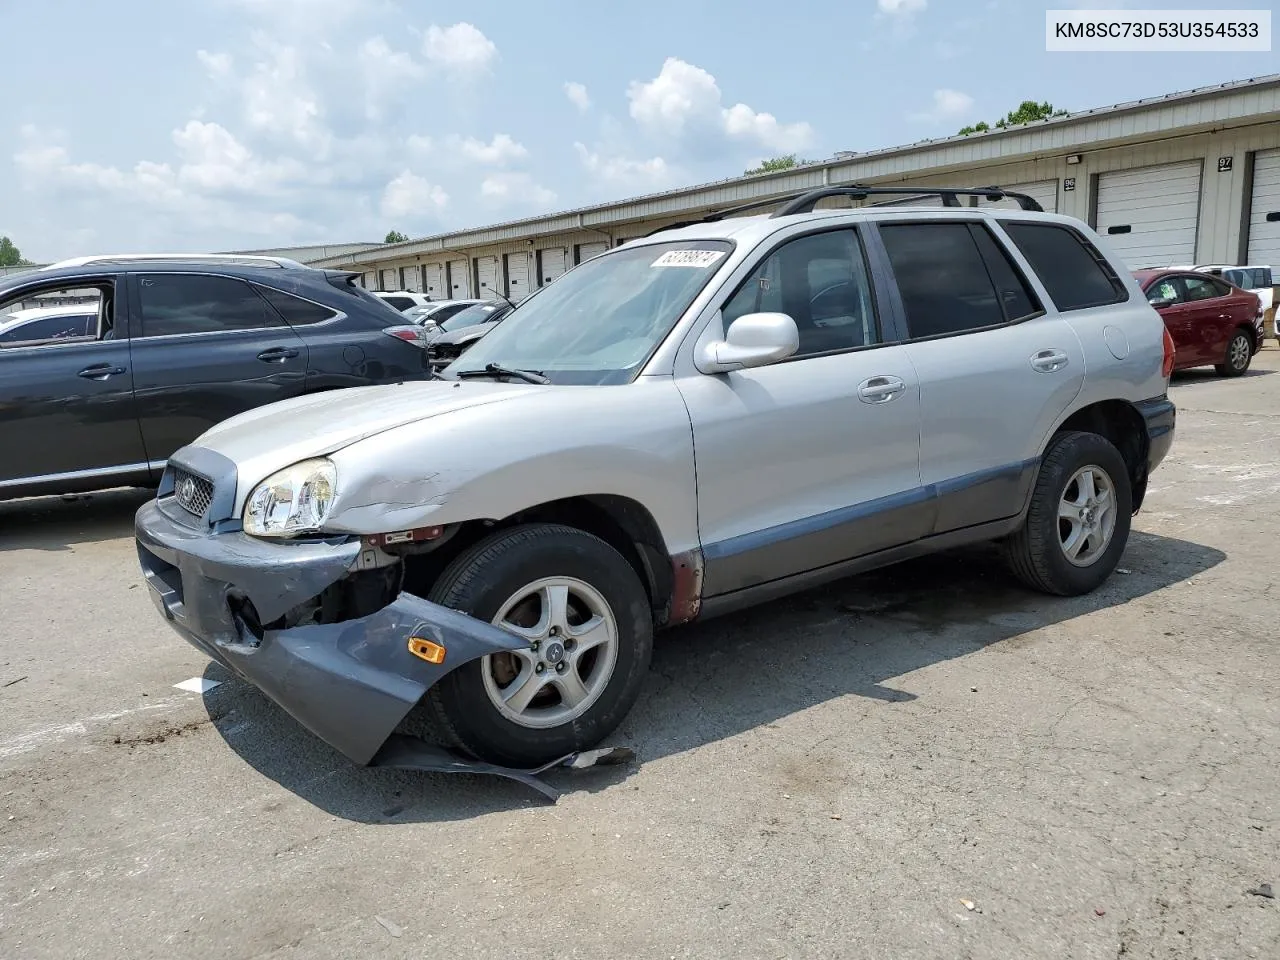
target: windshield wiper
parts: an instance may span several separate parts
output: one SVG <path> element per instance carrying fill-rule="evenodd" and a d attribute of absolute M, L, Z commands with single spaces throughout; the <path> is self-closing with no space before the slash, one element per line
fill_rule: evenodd
<path fill-rule="evenodd" d="M 486 377 L 499 377 L 503 376 L 512 377 L 534 384 L 550 384 L 551 380 L 536 371 L 509 368 L 496 363 L 489 363 L 482 369 L 463 370 L 456 372 L 455 376 L 459 379 Z"/>

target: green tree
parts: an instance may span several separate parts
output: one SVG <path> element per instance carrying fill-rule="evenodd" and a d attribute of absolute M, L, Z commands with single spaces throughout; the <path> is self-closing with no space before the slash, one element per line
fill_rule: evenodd
<path fill-rule="evenodd" d="M 793 153 L 764 160 L 759 166 L 745 171 L 744 175 L 752 175 L 775 172 L 792 168 L 810 162 L 804 159 L 798 159 L 797 155 Z"/>
<path fill-rule="evenodd" d="M 995 128 L 1002 129 L 1046 119 L 1068 115 L 1066 110 L 1056 109 L 1048 101 L 1040 102 L 1025 100 L 1014 110 L 1009 112 L 995 123 Z M 957 132 L 960 136 L 989 131 L 992 127 L 983 121 L 976 124 L 964 127 Z"/>
<path fill-rule="evenodd" d="M 406 235 L 394 229 L 387 233 L 384 242 L 389 244 L 407 242 L 410 238 Z"/>
<path fill-rule="evenodd" d="M 0 267 L 24 265 L 27 261 L 24 260 L 19 249 L 11 240 L 8 236 L 0 236 Z"/>

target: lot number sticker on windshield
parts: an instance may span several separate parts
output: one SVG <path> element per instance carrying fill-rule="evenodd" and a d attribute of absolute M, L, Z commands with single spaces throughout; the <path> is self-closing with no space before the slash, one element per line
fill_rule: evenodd
<path fill-rule="evenodd" d="M 703 268 L 715 263 L 725 255 L 725 251 L 711 250 L 673 250 L 663 254 L 652 263 L 650 267 L 684 267 Z"/>

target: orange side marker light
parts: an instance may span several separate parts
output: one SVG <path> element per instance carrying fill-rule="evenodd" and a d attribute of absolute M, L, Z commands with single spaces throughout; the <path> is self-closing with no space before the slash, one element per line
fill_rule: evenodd
<path fill-rule="evenodd" d="M 415 636 L 408 639 L 408 648 L 410 653 L 431 664 L 439 665 L 444 662 L 446 654 L 445 647 L 431 640 Z"/>

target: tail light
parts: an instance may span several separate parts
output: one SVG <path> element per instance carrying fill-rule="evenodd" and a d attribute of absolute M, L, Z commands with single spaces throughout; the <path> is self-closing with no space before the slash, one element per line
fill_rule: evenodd
<path fill-rule="evenodd" d="M 383 329 L 384 333 L 403 341 L 425 349 L 428 341 L 425 329 L 415 324 L 391 326 Z"/>
<path fill-rule="evenodd" d="M 1175 359 L 1176 350 L 1174 342 L 1167 328 L 1163 332 L 1163 351 L 1162 376 L 1166 379 L 1170 378 L 1173 371 Z"/>

